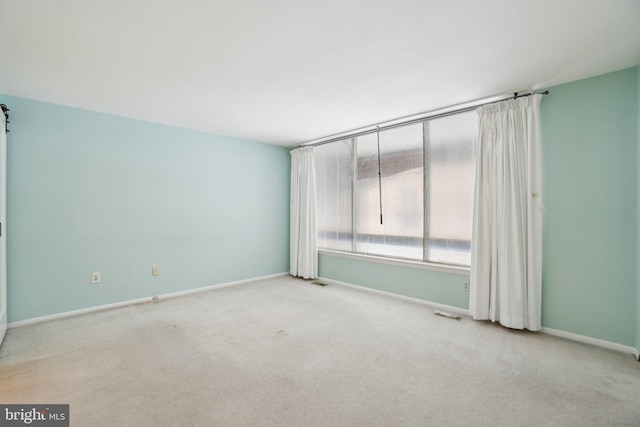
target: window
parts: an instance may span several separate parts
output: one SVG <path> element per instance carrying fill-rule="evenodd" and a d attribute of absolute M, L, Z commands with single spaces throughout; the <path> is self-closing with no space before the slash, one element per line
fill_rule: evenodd
<path fill-rule="evenodd" d="M 316 172 L 316 181 L 318 244 L 319 248 L 347 251 L 352 251 L 352 141 L 349 139 L 320 146 L 315 148 L 314 152 Z"/>
<path fill-rule="evenodd" d="M 389 129 L 315 147 L 317 182 L 319 248 L 458 266 L 469 266 L 476 145 L 476 116 L 474 112 L 466 112 Z M 382 225 L 379 217 L 382 207 Z"/>
<path fill-rule="evenodd" d="M 373 133 L 356 139 L 356 157 L 357 171 L 355 179 L 356 252 L 422 260 L 423 244 L 423 181 L 422 137 L 421 124 L 380 131 L 380 156 L 381 186 L 379 185 L 378 166 L 377 134 Z M 382 208 L 383 220 L 380 224 L 380 192 L 382 196 Z"/>
<path fill-rule="evenodd" d="M 470 266 L 470 253 L 472 229 L 473 200 L 476 150 L 477 146 L 477 117 L 475 111 L 424 121 L 426 171 L 425 175 L 426 201 L 426 219 L 427 227 L 425 253 L 425 260 L 436 263 Z"/>

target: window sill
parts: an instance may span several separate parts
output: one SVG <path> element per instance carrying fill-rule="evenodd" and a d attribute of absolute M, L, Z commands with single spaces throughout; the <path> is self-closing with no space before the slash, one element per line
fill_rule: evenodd
<path fill-rule="evenodd" d="M 444 272 L 463 275 L 470 275 L 470 267 L 464 267 L 452 266 L 415 261 L 399 259 L 388 258 L 380 256 L 369 255 L 347 252 L 343 252 L 323 249 L 319 249 L 318 253 L 345 258 L 368 261 L 386 264 L 412 268 L 436 271 Z"/>

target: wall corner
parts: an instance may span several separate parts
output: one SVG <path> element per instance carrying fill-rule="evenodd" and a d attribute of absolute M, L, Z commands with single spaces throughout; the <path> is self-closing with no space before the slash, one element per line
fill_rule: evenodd
<path fill-rule="evenodd" d="M 636 310 L 636 323 L 635 327 L 636 341 L 636 358 L 640 363 L 640 64 L 636 68 L 636 75 L 637 79 L 636 88 L 636 99 L 637 131 L 636 135 L 637 139 L 636 150 L 637 157 L 636 170 L 636 195 L 637 201 L 636 214 L 637 218 L 636 225 L 637 240 L 636 247 L 636 302 L 635 306 Z"/>

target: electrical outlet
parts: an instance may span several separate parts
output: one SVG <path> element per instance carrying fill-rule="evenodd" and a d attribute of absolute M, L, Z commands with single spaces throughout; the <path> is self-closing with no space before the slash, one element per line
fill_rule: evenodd
<path fill-rule="evenodd" d="M 153 266 L 152 269 L 152 276 L 158 276 L 159 274 L 159 268 L 157 266 Z"/>
<path fill-rule="evenodd" d="M 99 272 L 92 272 L 91 275 L 91 283 L 94 284 L 99 284 L 101 280 L 101 273 Z"/>
<path fill-rule="evenodd" d="M 464 290 L 465 292 L 469 292 L 469 282 L 464 282 Z"/>

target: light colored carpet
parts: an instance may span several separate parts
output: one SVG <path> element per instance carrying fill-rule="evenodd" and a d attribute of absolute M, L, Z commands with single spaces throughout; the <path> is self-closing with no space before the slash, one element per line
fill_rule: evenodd
<path fill-rule="evenodd" d="M 132 306 L 9 330 L 0 352 L 0 403 L 70 403 L 71 426 L 460 426 L 640 426 L 640 365 L 634 357 L 541 334 L 514 331 L 466 318 L 457 321 L 433 315 L 433 309 L 420 304 L 335 285 L 319 287 L 302 280 L 283 277 L 163 301 Z"/>

